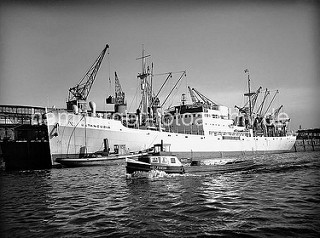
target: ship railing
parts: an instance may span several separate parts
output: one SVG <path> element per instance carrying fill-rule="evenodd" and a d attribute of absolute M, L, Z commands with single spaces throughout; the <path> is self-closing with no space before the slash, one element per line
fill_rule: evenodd
<path fill-rule="evenodd" d="M 167 127 L 165 127 L 163 131 L 171 133 L 184 134 L 199 135 L 204 135 L 204 131 L 202 130 L 175 130 L 171 128 Z"/>
<path fill-rule="evenodd" d="M 250 137 L 250 132 L 229 132 L 213 131 L 209 131 L 209 135 L 220 136 L 226 136 L 241 137 L 239 136 L 244 137 Z"/>

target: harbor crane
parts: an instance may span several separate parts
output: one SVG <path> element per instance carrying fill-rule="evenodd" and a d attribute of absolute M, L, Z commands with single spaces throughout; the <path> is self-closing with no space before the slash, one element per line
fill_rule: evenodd
<path fill-rule="evenodd" d="M 108 43 L 100 54 L 96 60 L 77 85 L 69 89 L 69 94 L 68 98 L 67 107 L 68 110 L 72 110 L 74 104 L 83 110 L 86 110 L 86 101 L 89 94 L 92 86 L 96 78 L 96 76 L 106 52 L 109 47 Z"/>
<path fill-rule="evenodd" d="M 116 72 L 115 73 L 115 104 L 118 105 L 124 105 L 125 103 L 125 94 L 122 89 L 121 86 L 119 79 Z"/>

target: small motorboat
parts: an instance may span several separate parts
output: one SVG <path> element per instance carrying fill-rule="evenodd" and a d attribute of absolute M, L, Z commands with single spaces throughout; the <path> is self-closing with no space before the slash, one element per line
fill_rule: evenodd
<path fill-rule="evenodd" d="M 97 166 L 114 164 L 121 163 L 123 161 L 128 158 L 141 156 L 147 154 L 147 153 L 142 152 L 137 154 L 117 155 L 102 156 L 98 155 L 95 154 L 86 156 L 81 158 L 67 158 L 69 157 L 63 158 L 58 158 L 57 157 L 56 162 L 66 167 L 78 167 L 93 166 Z"/>
<path fill-rule="evenodd" d="M 133 159 L 127 158 L 126 161 L 126 170 L 127 174 L 133 174 L 136 172 L 148 172 L 154 170 L 163 171 L 167 173 L 179 173 L 181 174 L 186 173 L 184 167 L 180 161 L 176 156 L 171 154 L 168 150 L 164 149 L 166 145 L 169 146 L 169 144 L 165 145 L 163 144 L 155 144 L 152 151 L 145 155 L 138 156 L 137 159 Z"/>

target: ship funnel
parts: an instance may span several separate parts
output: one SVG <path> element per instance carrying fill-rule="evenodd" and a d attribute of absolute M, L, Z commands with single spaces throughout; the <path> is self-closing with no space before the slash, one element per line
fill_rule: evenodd
<path fill-rule="evenodd" d="M 89 103 L 90 108 L 92 112 L 93 117 L 96 113 L 96 106 L 95 102 L 91 101 Z"/>

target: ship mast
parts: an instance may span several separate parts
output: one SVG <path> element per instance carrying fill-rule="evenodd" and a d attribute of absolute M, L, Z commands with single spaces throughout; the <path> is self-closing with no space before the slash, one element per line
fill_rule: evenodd
<path fill-rule="evenodd" d="M 248 90 L 249 104 L 249 115 L 251 120 L 252 115 L 252 111 L 251 98 L 251 93 L 250 80 L 250 76 L 249 71 L 250 70 L 246 69 L 248 77 Z"/>
<path fill-rule="evenodd" d="M 136 59 L 142 61 L 142 66 L 141 73 L 139 73 L 137 77 L 140 79 L 141 85 L 141 92 L 142 96 L 141 107 L 141 111 L 142 115 L 146 116 L 148 113 L 148 98 L 149 100 L 148 89 L 149 85 L 148 84 L 147 79 L 150 74 L 146 67 L 146 58 L 151 56 L 149 55 L 145 55 L 145 51 L 143 45 L 142 48 L 142 57 Z"/>
<path fill-rule="evenodd" d="M 249 106 L 249 120 L 250 126 L 251 128 L 252 114 L 252 109 L 251 96 L 256 93 L 251 93 L 250 79 L 249 70 L 247 69 L 246 68 L 244 72 L 247 73 L 248 79 L 248 93 L 245 93 L 244 96 L 248 96 Z"/>

